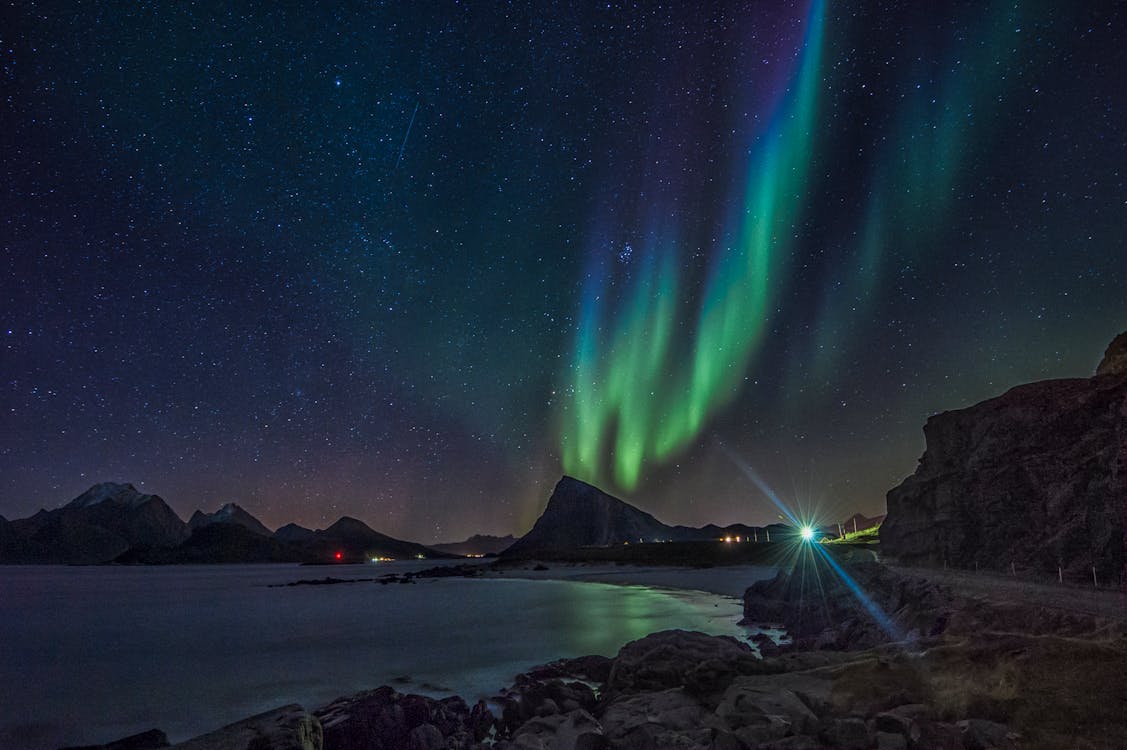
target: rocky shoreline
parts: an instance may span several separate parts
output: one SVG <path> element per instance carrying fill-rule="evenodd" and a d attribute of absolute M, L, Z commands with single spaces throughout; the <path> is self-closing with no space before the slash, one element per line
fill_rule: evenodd
<path fill-rule="evenodd" d="M 658 632 L 625 645 L 614 658 L 594 656 L 558 661 L 524 673 L 487 703 L 400 693 L 389 685 L 347 697 L 311 711 L 292 704 L 177 745 L 178 750 L 480 750 L 635 750 L 676 748 L 709 750 L 846 748 L 979 750 L 984 748 L 1125 747 L 1127 740 L 1121 709 L 1127 699 L 1127 680 L 1119 666 L 1127 662 L 1127 641 L 1122 622 L 1027 611 L 980 600 L 966 600 L 923 578 L 903 575 L 862 555 L 846 555 L 838 562 L 843 575 L 830 574 L 824 565 L 818 577 L 800 560 L 793 570 L 750 586 L 743 599 L 746 621 L 785 627 L 793 641 L 785 646 L 759 638 L 762 657 L 748 644 L 729 637 L 675 630 Z M 159 731 L 98 747 L 104 750 L 146 750 L 169 745 Z"/>

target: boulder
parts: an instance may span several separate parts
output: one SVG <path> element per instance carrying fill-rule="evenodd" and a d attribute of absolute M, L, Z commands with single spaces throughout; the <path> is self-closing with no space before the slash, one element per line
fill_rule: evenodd
<path fill-rule="evenodd" d="M 169 742 L 164 732 L 157 729 L 152 729 L 105 744 L 63 748 L 59 750 L 156 750 L 169 747 Z"/>
<path fill-rule="evenodd" d="M 261 750 L 323 750 L 324 738 L 321 724 L 317 717 L 309 713 L 299 705 L 293 704 L 275 709 L 229 725 L 215 731 L 172 746 L 174 750 Z"/>
<path fill-rule="evenodd" d="M 1009 736 L 1009 730 L 1005 725 L 982 719 L 968 719 L 956 723 L 962 734 L 961 739 L 966 750 L 993 750 L 1010 747 Z"/>
<path fill-rule="evenodd" d="M 726 636 L 713 636 L 691 631 L 671 630 L 654 633 L 625 645 L 614 660 L 607 682 L 608 689 L 622 691 L 659 690 L 687 686 L 695 693 L 722 692 L 736 675 L 761 673 L 769 669 L 748 645 Z"/>
<path fill-rule="evenodd" d="M 823 732 L 822 738 L 833 747 L 839 750 L 863 750 L 869 747 L 874 738 L 870 733 L 865 721 L 861 718 L 852 717 L 834 720 L 829 728 Z"/>
<path fill-rule="evenodd" d="M 819 714 L 829 710 L 832 682 L 815 676 L 795 674 L 765 676 L 743 676 L 735 678 L 724 694 L 714 713 L 722 727 L 731 731 L 747 744 L 752 745 L 779 739 L 792 735 L 805 735 L 815 733 L 819 724 Z"/>
<path fill-rule="evenodd" d="M 794 649 L 860 650 L 888 642 L 936 636 L 944 631 L 954 604 L 947 591 L 925 579 L 896 572 L 872 560 L 867 553 L 848 552 L 833 555 L 839 570 L 849 577 L 849 581 L 825 567 L 826 574 L 816 576 L 801 567 L 780 571 L 774 579 L 757 581 L 744 594 L 744 622 L 783 624 L 792 638 Z M 865 600 L 858 596 L 857 590 L 865 592 Z"/>
<path fill-rule="evenodd" d="M 337 700 L 315 712 L 323 730 L 325 747 L 335 750 L 398 750 L 402 748 L 467 747 L 487 734 L 492 724 L 492 714 L 481 704 L 471 710 L 461 698 L 453 697 L 437 700 L 425 696 L 399 694 L 390 687 L 386 686 Z"/>
<path fill-rule="evenodd" d="M 559 714 L 534 718 L 514 731 L 511 740 L 514 748 L 533 750 L 583 750 L 605 746 L 602 727 L 598 721 L 586 711 L 578 710 L 564 714 Z"/>
<path fill-rule="evenodd" d="M 699 702 L 679 687 L 655 692 L 647 692 L 613 700 L 605 709 L 601 717 L 601 722 L 607 738 L 615 748 L 646 748 L 663 749 L 708 747 L 712 741 L 715 732 L 704 724 L 707 712 Z"/>

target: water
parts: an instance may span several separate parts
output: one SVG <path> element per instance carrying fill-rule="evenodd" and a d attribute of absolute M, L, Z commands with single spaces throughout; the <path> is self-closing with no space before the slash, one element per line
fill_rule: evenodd
<path fill-rule="evenodd" d="M 739 601 L 702 593 L 574 582 L 451 578 L 426 580 L 410 585 L 362 583 L 277 588 L 270 585 L 325 575 L 361 578 L 433 564 L 397 563 L 384 566 L 336 566 L 330 570 L 292 566 L 60 567 L 0 566 L 0 748 L 35 750 L 104 742 L 154 727 L 163 729 L 174 743 L 288 702 L 314 709 L 340 696 L 407 678 L 397 689 L 438 695 L 456 693 L 471 701 L 493 695 L 520 671 L 556 658 L 593 654 L 613 655 L 624 643 L 662 629 L 681 628 L 742 637 Z"/>

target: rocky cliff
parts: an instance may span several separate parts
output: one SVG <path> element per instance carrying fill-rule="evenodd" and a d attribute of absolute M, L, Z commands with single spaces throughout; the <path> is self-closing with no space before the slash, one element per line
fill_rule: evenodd
<path fill-rule="evenodd" d="M 1124 514 L 1127 507 L 1127 368 L 1116 366 L 1118 351 L 1114 342 L 1094 378 L 1045 381 L 1019 386 L 998 397 L 962 410 L 947 412 L 931 417 L 925 426 L 926 450 L 915 473 L 887 495 L 888 514 L 879 534 L 883 553 L 907 563 L 972 568 L 1035 570 L 1055 576 L 1059 564 L 1072 579 L 1090 578 L 1093 566 L 1103 582 L 1119 582 L 1124 570 Z M 1127 335 L 1115 339 L 1127 345 Z"/>

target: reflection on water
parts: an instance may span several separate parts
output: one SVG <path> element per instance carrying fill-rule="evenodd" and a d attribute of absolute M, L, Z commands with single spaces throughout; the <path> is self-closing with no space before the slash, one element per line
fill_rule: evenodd
<path fill-rule="evenodd" d="M 0 707 L 0 747 L 29 750 L 106 741 L 154 727 L 163 728 L 174 742 L 291 701 L 314 708 L 336 697 L 408 677 L 401 690 L 423 691 L 424 684 L 473 699 L 490 695 L 526 668 L 555 658 L 596 653 L 612 656 L 625 643 L 661 629 L 679 628 L 742 636 L 738 601 L 697 593 L 557 581 L 436 579 L 408 585 L 367 583 L 272 588 L 268 585 L 323 575 L 292 566 L 196 566 L 131 568 L 0 567 Z M 371 566 L 339 566 L 332 571 L 336 577 L 371 577 Z"/>

